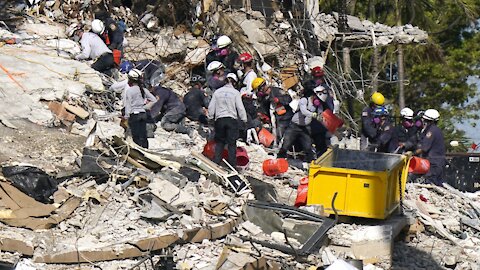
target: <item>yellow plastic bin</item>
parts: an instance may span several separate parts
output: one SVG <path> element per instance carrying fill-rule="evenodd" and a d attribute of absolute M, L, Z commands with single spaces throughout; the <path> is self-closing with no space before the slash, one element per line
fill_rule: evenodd
<path fill-rule="evenodd" d="M 338 192 L 335 202 L 335 207 L 339 215 L 384 219 L 399 207 L 400 195 L 400 188 L 403 197 L 408 173 L 408 166 L 409 158 L 402 155 L 333 148 L 328 150 L 319 158 L 311 163 L 309 170 L 309 177 L 307 205 L 323 205 L 325 213 L 334 214 L 331 204 L 334 193 Z"/>

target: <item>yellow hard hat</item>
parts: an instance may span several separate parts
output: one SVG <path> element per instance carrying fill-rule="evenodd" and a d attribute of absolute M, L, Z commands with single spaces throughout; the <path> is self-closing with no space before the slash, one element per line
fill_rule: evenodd
<path fill-rule="evenodd" d="M 264 84 L 265 84 L 265 79 L 261 78 L 262 77 L 258 77 L 253 80 L 252 85 L 253 90 L 257 90 L 258 88 Z"/>
<path fill-rule="evenodd" d="M 382 106 L 384 104 L 385 100 L 384 96 L 379 92 L 374 92 L 371 97 L 372 102 L 377 105 L 380 106 Z"/>

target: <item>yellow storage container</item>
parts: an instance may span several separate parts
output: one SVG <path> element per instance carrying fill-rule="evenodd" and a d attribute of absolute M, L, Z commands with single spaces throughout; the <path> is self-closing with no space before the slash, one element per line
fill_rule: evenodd
<path fill-rule="evenodd" d="M 408 174 L 408 166 L 409 158 L 402 155 L 333 148 L 328 150 L 319 158 L 310 164 L 307 205 L 323 205 L 325 212 L 334 214 L 331 204 L 334 194 L 338 192 L 335 202 L 335 208 L 339 215 L 384 219 L 399 207 L 400 193 L 404 195 L 406 181 Z"/>

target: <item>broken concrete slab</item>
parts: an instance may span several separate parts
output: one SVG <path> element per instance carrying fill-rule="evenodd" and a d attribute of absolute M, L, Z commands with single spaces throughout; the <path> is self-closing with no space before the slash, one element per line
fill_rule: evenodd
<path fill-rule="evenodd" d="M 62 105 L 63 107 L 70 112 L 74 114 L 82 119 L 86 119 L 89 115 L 89 113 L 85 110 L 82 108 L 78 106 L 70 105 L 68 102 L 64 101 L 63 100 Z"/>
<path fill-rule="evenodd" d="M 139 257 L 149 252 L 165 248 L 169 246 L 178 240 L 178 236 L 175 234 L 167 234 L 141 239 L 135 242 L 110 245 L 103 248 L 87 250 L 75 250 L 73 245 L 71 245 L 72 250 L 62 250 L 59 252 L 50 252 L 46 254 L 34 254 L 34 261 L 38 263 L 70 263 L 93 262 L 116 260 L 121 259 Z"/>
<path fill-rule="evenodd" d="M 21 192 L 7 182 L 0 182 L 0 200 L 3 205 L 12 210 L 12 214 L 9 218 L 1 219 L 2 222 L 11 226 L 28 228 L 34 230 L 51 228 L 65 219 L 79 206 L 81 201 L 79 198 L 71 197 L 59 207 L 53 205 L 45 204 L 39 202 Z"/>
<path fill-rule="evenodd" d="M 77 117 L 73 114 L 68 112 L 67 111 L 65 107 L 62 103 L 55 101 L 51 102 L 50 102 L 48 106 L 51 111 L 56 115 L 59 120 L 69 122 L 70 122 L 71 125 L 71 122 L 75 121 L 75 117 Z"/>

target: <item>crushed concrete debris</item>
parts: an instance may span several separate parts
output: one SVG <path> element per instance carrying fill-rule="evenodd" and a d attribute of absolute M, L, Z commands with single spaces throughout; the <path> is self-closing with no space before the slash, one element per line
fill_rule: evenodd
<path fill-rule="evenodd" d="M 31 1 L 45 4 L 15 5 L 10 11 L 21 19 L 17 28 L 0 28 L 0 61 L 2 69 L 0 79 L 0 121 L 9 128 L 0 127 L 0 162 L 11 165 L 22 162 L 36 165 L 61 180 L 50 204 L 42 204 L 0 179 L 0 261 L 17 265 L 17 269 L 71 269 L 73 264 L 81 263 L 81 269 L 130 269 L 149 260 L 181 269 L 314 269 L 363 259 L 364 269 L 441 269 L 478 269 L 480 254 L 479 194 L 469 196 L 449 188 L 408 184 L 404 205 L 413 222 L 405 218 L 393 219 L 388 223 L 340 222 L 327 232 L 329 244 L 303 258 L 243 239 L 247 237 L 300 249 L 306 236 L 294 230 L 312 225 L 289 216 L 278 216 L 282 224 L 267 232 L 246 217 L 244 209 L 248 201 L 257 200 L 294 205 L 299 180 L 308 174 L 304 170 L 291 166 L 286 173 L 274 177 L 263 175 L 262 161 L 276 157 L 272 150 L 257 144 L 237 143 L 247 150 L 251 162 L 236 174 L 202 159 L 191 161 L 202 152 L 206 140 L 198 134 L 207 130 L 188 120 L 185 125 L 196 129 L 191 136 L 167 131 L 158 125 L 153 138 L 149 138 L 149 149 L 143 149 L 124 137 L 125 131 L 119 111 L 122 107 L 120 93 L 106 91 L 114 80 L 92 70 L 88 64 L 70 59 L 81 50 L 78 44 L 66 36 L 67 25 L 80 19 L 89 27 L 93 10 L 106 8 L 93 1 Z M 297 27 L 278 9 L 271 19 L 256 11 L 231 9 L 214 12 L 205 26 L 197 22 L 192 29 L 183 25 L 167 25 L 176 18 L 160 18 L 157 14 L 177 14 L 160 7 L 148 6 L 137 12 L 139 1 L 133 11 L 124 6 L 111 8 L 112 17 L 125 21 L 127 41 L 124 45 L 125 58 L 133 60 L 154 59 L 165 65 L 165 75 L 161 83 L 181 97 L 188 91 L 192 73 L 202 68 L 207 55 L 211 50 L 210 39 L 215 28 L 232 37 L 237 52 L 248 52 L 260 59 L 273 58 L 279 61 L 258 74 L 276 74 L 277 84 L 292 89 L 302 79 L 298 71 L 307 65 L 325 66 L 325 56 L 313 56 L 309 61 L 295 38 Z M 423 43 L 427 38 L 426 32 L 409 25 L 392 27 L 348 17 L 348 24 L 356 32 L 342 37 L 343 41 L 363 45 L 372 43 L 372 30 L 378 47 L 398 43 Z M 316 13 L 309 16 L 318 42 L 329 43 L 338 36 L 337 15 L 318 13 L 318 2 L 309 1 Z M 359 149 L 359 141 L 346 130 L 333 135 L 331 142 L 341 148 Z M 245 182 L 240 191 L 232 187 L 231 175 Z M 216 1 L 203 1 L 199 7 L 217 6 Z M 406 225 L 408 229 L 406 237 L 399 233 Z M 19 121 L 19 117 L 44 126 Z M 196 177 L 186 176 L 185 171 L 193 171 Z"/>

